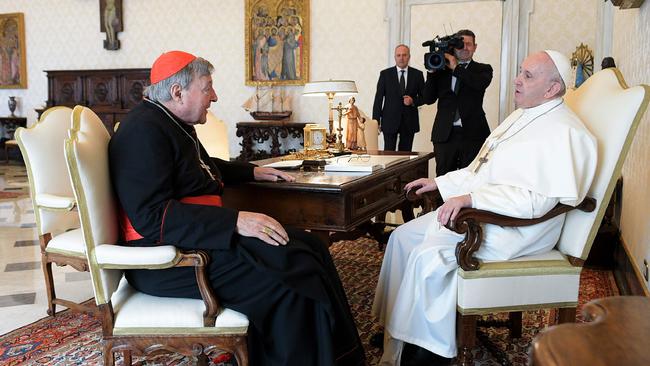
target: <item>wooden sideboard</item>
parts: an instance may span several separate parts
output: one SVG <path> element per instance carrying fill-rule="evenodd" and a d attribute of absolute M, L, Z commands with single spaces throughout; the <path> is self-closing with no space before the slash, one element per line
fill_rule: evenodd
<path fill-rule="evenodd" d="M 150 84 L 149 75 L 151 70 L 147 68 L 139 69 L 108 69 L 86 70 L 55 70 L 45 71 L 48 79 L 48 98 L 45 109 L 36 110 L 40 118 L 41 113 L 46 109 L 55 106 L 64 106 L 73 107 L 77 105 L 83 105 L 92 109 L 102 120 L 108 130 L 112 135 L 114 124 L 122 119 L 128 112 L 132 108 L 142 100 L 144 88 Z"/>

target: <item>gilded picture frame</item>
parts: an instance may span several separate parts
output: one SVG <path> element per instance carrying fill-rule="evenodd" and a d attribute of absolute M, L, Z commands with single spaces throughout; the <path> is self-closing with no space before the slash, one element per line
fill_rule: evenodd
<path fill-rule="evenodd" d="M 0 89 L 27 89 L 27 84 L 26 54 L 25 41 L 24 18 L 24 13 L 9 13 L 0 15 Z"/>
<path fill-rule="evenodd" d="M 310 0 L 245 0 L 245 84 L 251 86 L 302 85 L 309 81 L 310 11 Z"/>

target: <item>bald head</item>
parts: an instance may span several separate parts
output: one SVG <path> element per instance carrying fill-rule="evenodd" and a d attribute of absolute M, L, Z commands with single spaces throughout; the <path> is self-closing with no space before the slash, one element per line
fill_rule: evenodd
<path fill-rule="evenodd" d="M 565 92 L 565 88 L 561 76 L 551 58 L 546 52 L 538 52 L 530 55 L 523 61 L 519 74 L 515 80 L 515 103 L 518 108 L 531 108 L 562 96 Z"/>
<path fill-rule="evenodd" d="M 409 47 L 403 44 L 399 44 L 395 49 L 394 57 L 395 59 L 396 65 L 402 69 L 406 68 L 408 66 L 410 59 L 410 51 Z"/>

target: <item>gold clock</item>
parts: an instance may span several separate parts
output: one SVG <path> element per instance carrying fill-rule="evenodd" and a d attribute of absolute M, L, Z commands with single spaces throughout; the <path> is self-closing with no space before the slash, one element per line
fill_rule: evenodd
<path fill-rule="evenodd" d="M 327 148 L 326 133 L 326 129 L 317 124 L 307 124 L 304 128 L 304 146 L 305 150 L 323 150 Z"/>

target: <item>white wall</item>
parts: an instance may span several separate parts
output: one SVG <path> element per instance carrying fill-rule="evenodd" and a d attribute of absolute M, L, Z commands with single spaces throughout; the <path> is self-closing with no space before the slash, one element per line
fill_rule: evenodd
<path fill-rule="evenodd" d="M 649 160 L 650 154 L 650 111 L 646 111 L 645 115 L 639 126 L 635 139 L 623 168 L 623 196 L 621 222 L 621 228 L 623 239 L 641 273 L 643 273 L 643 258 L 650 260 L 650 196 L 648 189 L 650 178 Z M 628 85 L 650 84 L 650 8 L 650 1 L 646 1 L 640 9 L 614 10 L 613 56 Z M 646 282 L 646 288 L 650 290 L 650 286 Z"/>
<path fill-rule="evenodd" d="M 17 114 L 28 117 L 28 124 L 35 123 L 36 116 L 35 108 L 42 108 L 47 98 L 47 79 L 43 70 L 122 68 L 149 67 L 155 58 L 166 50 L 179 49 L 194 53 L 211 61 L 217 67 L 213 77 L 219 101 L 212 106 L 213 112 L 228 124 L 231 155 L 239 155 L 239 139 L 235 135 L 235 122 L 253 120 L 240 106 L 253 93 L 253 88 L 244 85 L 244 0 L 238 0 L 136 0 L 123 0 L 124 31 L 118 34 L 122 48 L 117 51 L 104 50 L 102 44 L 105 35 L 99 31 L 99 2 L 95 0 L 40 0 L 16 1 L 0 0 L 0 13 L 23 12 L 25 17 L 28 89 L 0 90 L 0 115 L 8 115 L 7 99 L 11 95 L 19 96 Z M 360 93 L 357 98 L 357 105 L 368 113 L 371 108 L 378 71 L 386 66 L 386 50 L 388 42 L 388 28 L 385 22 L 385 2 L 380 0 L 311 0 L 311 80 L 336 79 L 351 79 L 356 81 Z M 301 87 L 288 87 L 294 95 L 294 121 L 305 121 L 327 124 L 327 102 L 318 98 L 300 98 Z"/>

